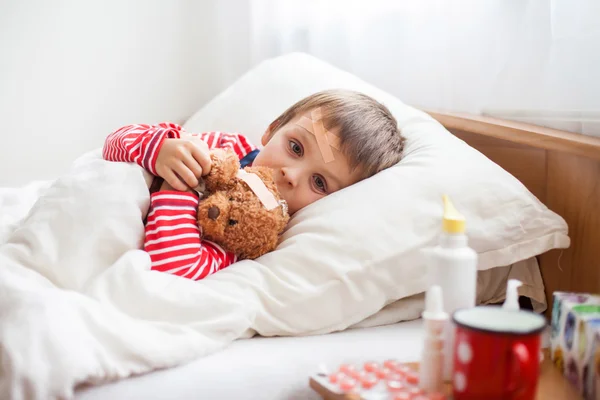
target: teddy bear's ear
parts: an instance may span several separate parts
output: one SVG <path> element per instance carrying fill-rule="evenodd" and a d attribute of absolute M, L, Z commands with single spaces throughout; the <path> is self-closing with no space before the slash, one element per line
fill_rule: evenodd
<path fill-rule="evenodd" d="M 222 190 L 231 185 L 240 167 L 239 159 L 232 149 L 213 149 L 211 152 L 211 158 L 212 164 L 210 173 L 204 177 L 206 188 L 209 192 L 213 192 L 217 190 Z"/>

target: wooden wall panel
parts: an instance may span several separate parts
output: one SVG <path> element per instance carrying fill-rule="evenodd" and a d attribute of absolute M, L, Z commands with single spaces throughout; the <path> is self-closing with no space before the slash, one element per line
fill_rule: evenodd
<path fill-rule="evenodd" d="M 453 133 L 486 156 L 522 182 L 540 201 L 545 202 L 546 196 L 546 150 L 491 137 L 482 136 L 477 134 L 455 130 Z"/>
<path fill-rule="evenodd" d="M 600 293 L 600 162 L 583 157 L 554 151 L 548 151 L 547 158 L 547 206 L 565 219 L 569 227 L 569 236 L 571 240 L 571 248 L 561 251 L 556 250 L 544 254 L 540 256 L 542 274 L 546 287 L 547 299 L 551 305 L 551 293 L 556 290 L 568 290 L 582 292 L 595 292 Z"/>

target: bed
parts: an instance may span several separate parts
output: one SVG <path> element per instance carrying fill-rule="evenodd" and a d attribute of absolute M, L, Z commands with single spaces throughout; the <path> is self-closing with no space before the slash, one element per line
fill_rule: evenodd
<path fill-rule="evenodd" d="M 78 390 L 76 398 L 81 400 L 142 398 L 147 399 L 192 399 L 201 397 L 215 399 L 237 398 L 254 399 L 316 399 L 320 397 L 308 386 L 308 376 L 323 365 L 348 361 L 393 357 L 407 361 L 418 360 L 421 347 L 421 320 L 413 320 L 376 327 L 351 329 L 336 333 L 303 337 L 254 338 L 237 341 L 221 352 L 176 368 L 156 372 L 96 387 L 83 387 Z M 600 139 L 531 125 L 486 117 L 428 112 L 451 132 L 484 154 L 516 177 L 550 208 L 567 220 L 572 241 L 569 249 L 551 251 L 537 256 L 545 286 L 546 300 L 551 304 L 553 292 L 559 290 L 587 292 L 600 292 L 600 172 Z M 551 311 L 550 306 L 545 312 L 548 317 Z"/>

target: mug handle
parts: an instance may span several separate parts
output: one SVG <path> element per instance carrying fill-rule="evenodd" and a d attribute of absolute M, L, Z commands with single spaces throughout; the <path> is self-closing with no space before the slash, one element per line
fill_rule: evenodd
<path fill-rule="evenodd" d="M 508 393 L 512 396 L 518 395 L 516 394 L 525 387 L 527 383 L 537 378 L 533 375 L 535 374 L 534 362 L 537 361 L 532 359 L 526 346 L 522 343 L 514 343 L 511 348 L 511 363 L 513 367 L 511 375 L 508 384 Z"/>

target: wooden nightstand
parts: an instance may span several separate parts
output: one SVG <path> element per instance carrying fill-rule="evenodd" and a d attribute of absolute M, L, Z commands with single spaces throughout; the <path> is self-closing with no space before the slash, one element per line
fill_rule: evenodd
<path fill-rule="evenodd" d="M 548 350 L 544 350 L 544 360 L 541 365 L 540 377 L 537 391 L 536 400 L 578 400 L 583 399 L 572 386 L 552 364 Z M 311 377 L 309 382 L 312 389 L 316 391 L 325 400 L 359 400 L 360 398 L 355 395 L 342 395 L 336 394 L 328 390 L 313 378 Z M 418 369 L 418 363 L 410 363 L 409 366 Z M 449 384 L 446 389 L 448 395 L 451 395 L 451 388 Z"/>

